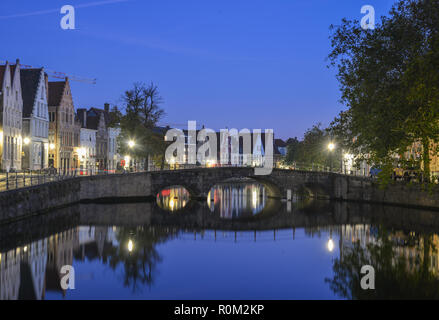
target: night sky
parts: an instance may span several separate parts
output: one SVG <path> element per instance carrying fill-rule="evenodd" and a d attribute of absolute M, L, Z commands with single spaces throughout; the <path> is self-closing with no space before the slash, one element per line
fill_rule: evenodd
<path fill-rule="evenodd" d="M 51 69 L 86 78 L 98 78 L 96 85 L 72 82 L 75 107 L 103 107 L 104 102 L 118 104 L 122 93 L 137 81 L 156 82 L 164 99 L 163 107 L 168 115 L 160 123 L 180 127 L 191 119 L 212 129 L 231 128 L 274 128 L 276 137 L 302 137 L 305 130 L 318 121 L 326 125 L 344 108 L 338 101 L 340 96 L 334 69 L 327 69 L 325 59 L 330 50 L 329 24 L 339 24 L 343 17 L 360 20 L 362 5 L 374 5 L 377 17 L 387 14 L 395 0 L 206 0 L 187 1 L 149 0 L 91 0 L 69 1 L 1 0 L 0 5 L 0 60 L 14 61 L 19 57 L 22 64 Z M 76 30 L 62 30 L 60 8 L 67 3 L 76 7 Z"/>

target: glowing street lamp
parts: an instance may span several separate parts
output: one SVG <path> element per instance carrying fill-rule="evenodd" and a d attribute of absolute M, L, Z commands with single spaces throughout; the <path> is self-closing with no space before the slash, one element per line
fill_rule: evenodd
<path fill-rule="evenodd" d="M 332 171 L 333 164 L 332 153 L 333 152 L 335 148 L 335 144 L 331 142 L 332 143 L 329 143 L 327 147 L 331 154 L 330 155 L 331 164 L 330 171 Z"/>
<path fill-rule="evenodd" d="M 49 146 L 50 150 L 56 149 L 55 148 L 55 144 L 51 143 L 50 144 Z"/>
<path fill-rule="evenodd" d="M 329 151 L 333 151 L 335 148 L 335 144 L 333 143 L 329 143 L 328 146 Z"/>
<path fill-rule="evenodd" d="M 25 145 L 28 145 L 30 143 L 30 139 L 27 137 L 25 137 L 23 141 Z"/>
<path fill-rule="evenodd" d="M 135 146 L 135 142 L 133 140 L 129 140 L 128 142 L 128 146 L 131 148 L 133 148 Z"/>

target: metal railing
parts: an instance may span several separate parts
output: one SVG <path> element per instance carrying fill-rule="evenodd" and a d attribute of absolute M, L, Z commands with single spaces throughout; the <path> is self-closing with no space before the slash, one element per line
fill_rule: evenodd
<path fill-rule="evenodd" d="M 50 182 L 58 181 L 80 177 L 115 174 L 144 172 L 147 170 L 139 169 L 134 167 L 130 167 L 125 169 L 102 169 L 104 170 L 74 168 L 70 169 L 62 169 L 48 168 L 40 170 L 25 170 L 10 172 L 0 172 L 0 192 L 38 185 Z M 294 163 L 296 164 L 279 167 L 277 168 L 288 170 L 295 170 L 319 172 L 331 172 L 341 174 L 346 174 L 357 175 L 359 174 L 341 172 L 339 168 L 333 168 L 312 164 Z M 159 166 L 149 167 L 147 171 L 163 171 L 203 168 L 234 167 L 248 167 L 250 166 L 228 165 L 172 165 L 166 164 L 162 170 Z"/>
<path fill-rule="evenodd" d="M 0 192 L 38 185 L 50 182 L 58 181 L 80 177 L 87 176 L 101 175 L 121 173 L 127 172 L 128 171 L 104 170 L 78 169 L 73 168 L 71 169 L 64 169 L 46 168 L 48 169 L 36 170 L 25 170 L 10 172 L 0 172 Z"/>

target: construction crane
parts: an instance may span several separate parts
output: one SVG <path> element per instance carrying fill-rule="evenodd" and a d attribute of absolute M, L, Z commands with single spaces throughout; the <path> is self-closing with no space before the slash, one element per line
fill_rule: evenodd
<path fill-rule="evenodd" d="M 47 69 L 45 68 L 44 70 L 50 78 L 65 79 L 67 76 L 70 82 L 71 81 L 86 83 L 91 84 L 96 84 L 97 79 L 85 78 L 67 74 L 63 72 Z M 29 69 L 40 68 L 29 65 L 21 64 L 20 62 L 20 67 L 24 69 Z M 0 60 L 0 64 L 5 64 L 6 62 L 7 61 Z"/>

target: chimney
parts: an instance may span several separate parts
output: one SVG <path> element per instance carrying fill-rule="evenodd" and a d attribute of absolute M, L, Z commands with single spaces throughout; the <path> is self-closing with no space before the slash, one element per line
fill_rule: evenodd
<path fill-rule="evenodd" d="M 83 115 L 82 118 L 82 123 L 83 121 L 82 125 L 85 129 L 86 128 L 87 120 L 86 122 L 87 118 L 87 111 L 85 108 L 81 110 Z"/>
<path fill-rule="evenodd" d="M 110 109 L 110 107 L 109 103 L 104 103 L 104 110 L 108 113 Z"/>

